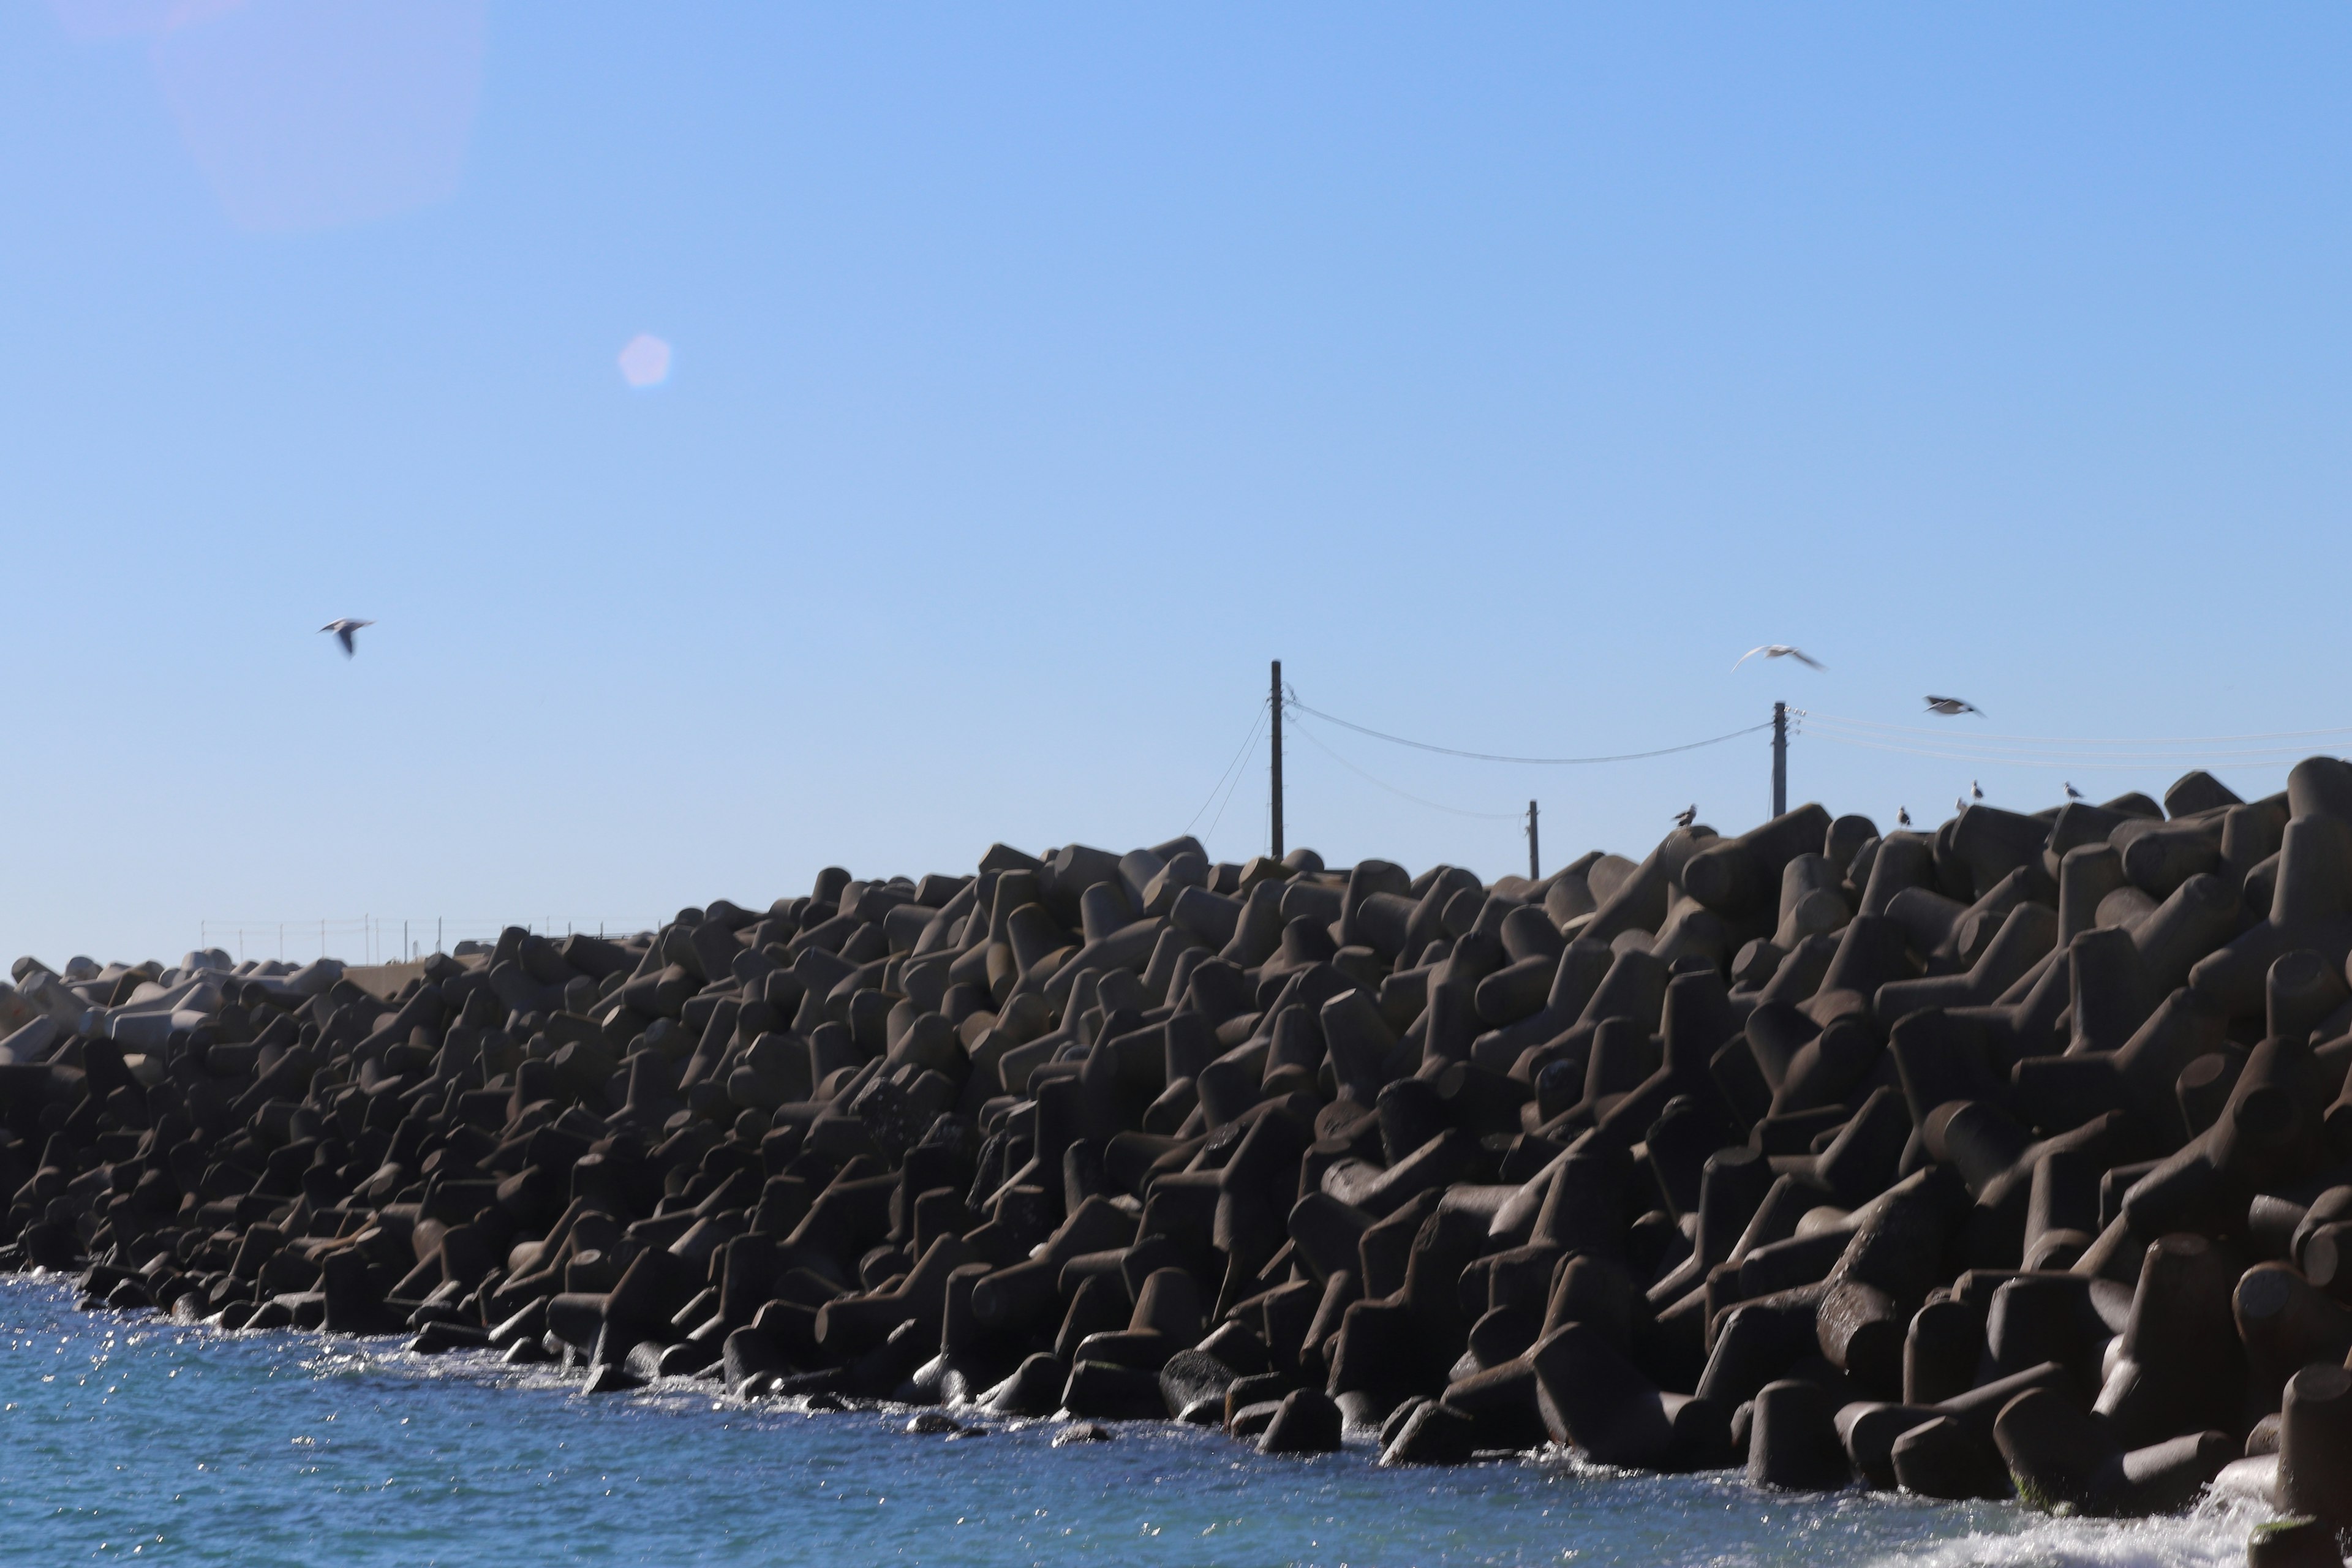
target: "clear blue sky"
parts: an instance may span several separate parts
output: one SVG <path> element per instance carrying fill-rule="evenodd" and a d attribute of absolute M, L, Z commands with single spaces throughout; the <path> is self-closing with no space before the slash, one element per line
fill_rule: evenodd
<path fill-rule="evenodd" d="M 11 699 L 1 777 L 0 952 L 176 957 L 206 919 L 644 920 L 717 896 L 765 902 L 836 861 L 864 874 L 966 868 L 988 843 L 1134 845 L 1182 831 L 1242 742 L 1276 656 L 1307 702 L 1372 725 L 1470 749 L 1576 754 L 1673 744 L 1763 719 L 1772 700 L 1908 725 L 1929 690 L 1976 701 L 1997 733 L 2192 736 L 2346 724 L 2350 11 L 2329 6 L 813 6 L 466 0 L 0 0 L 0 650 Z M 1684 805 L 1732 832 L 1769 805 L 1763 739 L 1619 769 L 1542 772 L 1417 757 L 1323 726 L 1314 737 L 1386 784 L 1465 810 L 1507 813 L 1539 796 L 1549 862 L 1596 845 L 1640 854 Z M 1294 738 L 1289 837 L 1331 858 L 1522 867 L 1517 823 L 1448 816 L 1388 795 Z M 1843 810 L 1940 816 L 1973 775 L 2004 805 L 2054 802 L 2061 775 L 1799 741 L 1791 794 Z M 1265 836 L 1262 742 L 1209 843 L 1239 858 Z M 675 346 L 667 384 L 633 391 L 616 356 L 640 332 Z M 1765 640 L 1804 646 L 1827 673 L 1732 660 Z M 375 619 L 349 663 L 314 627 L 341 615 Z M 2074 779 L 2094 795 L 2168 783 L 2169 765 Z M 2279 787 L 2270 765 L 2216 771 L 2247 795 Z"/>

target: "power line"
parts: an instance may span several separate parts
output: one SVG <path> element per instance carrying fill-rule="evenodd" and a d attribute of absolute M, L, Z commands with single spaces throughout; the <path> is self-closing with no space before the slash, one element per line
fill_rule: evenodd
<path fill-rule="evenodd" d="M 2352 726 L 2309 730 L 2206 736 L 2121 738 L 2047 737 L 1970 731 L 1975 740 L 2033 742 L 2049 745 L 2116 745 L 2186 746 L 2272 740 L 2286 741 L 2334 735 L 2352 735 Z M 1842 724 L 1860 729 L 1937 736 L 1943 740 L 1952 737 L 1954 727 L 1898 725 L 1874 721 L 1830 715 L 1809 710 L 1790 709 L 1790 712 L 1823 722 Z"/>
<path fill-rule="evenodd" d="M 1233 776 L 1254 746 L 1260 727 L 1265 721 L 1266 706 L 1262 704 L 1255 715 L 1245 741 L 1213 784 L 1202 805 L 1186 825 L 1184 830 L 1188 835 L 1212 804 L 1217 803 L 1221 791 L 1229 802 L 1233 792 L 1227 785 L 1228 776 Z"/>
<path fill-rule="evenodd" d="M 2213 758 L 2222 760 L 2310 754 L 2310 742 L 2237 748 L 2186 743 L 2170 746 L 2143 744 L 2141 749 L 2119 749 L 2116 746 L 2095 747 L 2093 743 L 2055 741 L 2041 743 L 2002 741 L 1975 741 L 1966 736 L 1951 735 L 1930 741 L 1908 739 L 1906 731 L 1846 725 L 1838 721 L 1816 718 L 1814 732 L 1826 736 L 1864 740 L 1894 746 L 1920 746 L 1995 759 L 2007 757 L 2115 759 L 2158 761 L 2176 758 Z"/>
<path fill-rule="evenodd" d="M 2113 752 L 2103 757 L 2042 757 L 2002 755 L 1945 750 L 1883 742 L 1842 735 L 1827 731 L 1807 731 L 1815 739 L 1843 746 L 1924 758 L 1965 763 L 1984 766 L 2006 766 L 2050 771 L 2078 771 L 2145 772 L 2156 762 L 2168 760 L 2179 763 L 2215 763 L 2234 761 L 2255 766 L 2298 761 L 2309 752 L 2304 747 L 2261 753 L 2241 753 L 2231 757 L 2184 752 L 2168 758 L 2121 760 Z"/>
<path fill-rule="evenodd" d="M 1536 757 L 1480 752 L 1433 744 L 1381 731 L 1328 713 L 1300 702 L 1293 691 L 1285 706 L 1379 740 L 1426 752 L 1479 761 L 1531 765 L 1591 765 L 1648 759 L 1701 749 L 1771 728 L 1771 720 L 1706 740 L 1640 752 L 1580 757 Z"/>
<path fill-rule="evenodd" d="M 1262 705 L 1248 739 L 1229 771 L 1231 781 L 1225 787 L 1223 799 L 1219 803 L 1217 812 L 1212 819 L 1204 838 L 1213 837 L 1226 809 L 1230 805 L 1246 771 L 1238 765 L 1254 751 L 1258 724 L 1265 721 L 1268 708 Z"/>
<path fill-rule="evenodd" d="M 1297 725 L 1297 732 L 1335 762 L 1376 787 L 1419 805 L 1449 815 L 1480 820 L 1519 820 L 1521 813 L 1515 811 L 1497 813 L 1471 811 L 1437 803 L 1411 794 L 1377 778 L 1332 750 L 1303 725 Z"/>
<path fill-rule="evenodd" d="M 2104 741 L 1969 736 L 1808 713 L 1808 733 L 1821 740 L 1852 747 L 1941 760 L 2033 768 L 2130 771 L 2161 763 L 2260 765 L 2298 760 L 2310 752 L 2308 743 L 2222 749 L 2231 741 L 2263 739 L 2260 736 L 2216 737 L 2169 743 L 2158 741 Z M 2301 731 L 2303 737 L 2335 734 L 2352 735 L 2352 731 Z M 1915 734 L 1936 734 L 1935 742 L 1925 744 L 1906 738 Z M 2144 750 L 2085 750 L 2124 746 L 2156 748 Z"/>

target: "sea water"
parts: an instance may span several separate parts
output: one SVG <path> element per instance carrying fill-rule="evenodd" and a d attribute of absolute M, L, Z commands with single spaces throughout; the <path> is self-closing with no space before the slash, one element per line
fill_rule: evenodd
<path fill-rule="evenodd" d="M 1110 1443 L 1051 1447 L 1059 1424 L 993 1422 L 980 1439 L 909 1435 L 906 1411 L 806 1415 L 778 1402 L 736 1403 L 703 1383 L 592 1397 L 551 1368 L 509 1369 L 485 1352 L 420 1358 L 394 1341 L 279 1332 L 228 1334 L 142 1315 L 79 1311 L 67 1281 L 0 1281 L 0 1560 L 15 1565 L 106 1561 L 255 1564 L 820 1563 L 1211 1565 L 1672 1564 L 2241 1564 L 2253 1514 L 2213 1506 L 2186 1518 L 2126 1523 L 2046 1520 L 2008 1505 L 1947 1506 L 1857 1490 L 1822 1498 L 1752 1490 L 1734 1473 L 1672 1478 L 1624 1475 L 1542 1455 L 1447 1468 L 1381 1469 L 1367 1445 L 1313 1458 L 1268 1458 L 1219 1435 L 1158 1424 L 1115 1424 Z"/>

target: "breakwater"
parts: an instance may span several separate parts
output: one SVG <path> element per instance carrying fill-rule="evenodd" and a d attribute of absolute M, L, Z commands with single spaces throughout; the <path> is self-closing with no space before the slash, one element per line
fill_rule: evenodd
<path fill-rule="evenodd" d="M 1663 1473 L 1724 1469 L 1790 1491 L 1865 1486 L 2112 1515 L 2180 1510 L 2210 1489 L 2317 1519 L 2258 1539 L 2263 1560 L 2315 1561 L 2351 1501 L 2351 1104 L 2340 1097 L 2352 1037 L 2352 767 L 2314 758 L 2278 797 L 2244 803 L 2201 773 L 2167 792 L 2023 816 L 1979 805 L 1921 835 L 1806 806 L 1738 837 L 1680 828 L 1639 862 L 1594 854 L 1538 882 L 1315 859 L 1213 865 L 1187 839 L 1133 852 L 990 850 L 973 875 L 860 882 L 839 871 L 761 912 L 715 902 L 635 942 L 505 933 L 495 952 L 384 975 L 188 961 L 173 970 L 18 963 L 1 1082 L 11 1265 L 79 1272 L 89 1302 L 234 1329 L 409 1334 L 415 1352 L 486 1348 L 608 1392 L 697 1379 L 805 1409 L 882 1401 L 939 1406 L 941 1438 L 1003 1418 L 1173 1419 L 1287 1456 L 1375 1435 L 1383 1466 L 1444 1465 L 1556 1441 L 1601 1464 Z"/>

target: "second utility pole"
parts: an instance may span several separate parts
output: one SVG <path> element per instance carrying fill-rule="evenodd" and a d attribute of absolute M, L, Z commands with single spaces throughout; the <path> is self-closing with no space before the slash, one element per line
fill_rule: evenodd
<path fill-rule="evenodd" d="M 1772 771 L 1772 816 L 1776 819 L 1787 813 L 1787 711 L 1785 702 L 1776 701 L 1773 708 Z"/>
<path fill-rule="evenodd" d="M 1527 833 L 1528 850 L 1529 881 L 1539 880 L 1539 866 L 1538 830 L 1538 803 L 1531 799 L 1528 806 Z"/>
<path fill-rule="evenodd" d="M 1284 856 L 1282 712 L 1283 698 L 1280 660 L 1276 659 L 1271 663 L 1270 701 L 1272 715 L 1271 741 L 1270 853 L 1272 858 L 1278 860 Z"/>

